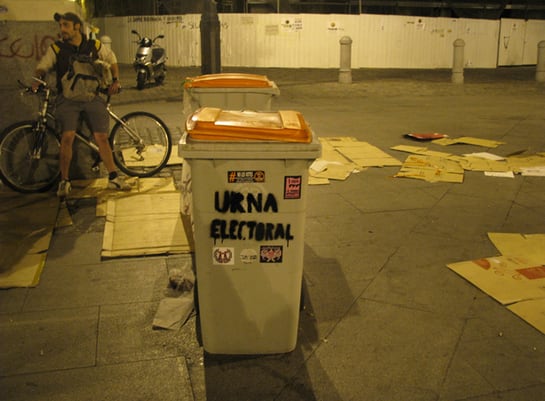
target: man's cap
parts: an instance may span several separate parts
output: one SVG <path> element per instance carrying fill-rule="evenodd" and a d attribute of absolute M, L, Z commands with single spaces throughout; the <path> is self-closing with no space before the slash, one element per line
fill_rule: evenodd
<path fill-rule="evenodd" d="M 67 12 L 63 14 L 57 13 L 54 14 L 54 20 L 58 22 L 62 19 L 69 21 L 71 21 L 74 23 L 78 23 L 81 25 L 83 25 L 82 21 L 78 15 L 74 13 L 70 12 Z"/>

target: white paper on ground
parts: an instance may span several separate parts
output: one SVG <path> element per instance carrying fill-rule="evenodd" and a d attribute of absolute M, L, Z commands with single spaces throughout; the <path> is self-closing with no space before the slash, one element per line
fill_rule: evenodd
<path fill-rule="evenodd" d="M 514 178 L 514 174 L 512 171 L 498 172 L 494 172 L 486 171 L 484 172 L 485 176 L 497 177 L 506 178 Z"/>

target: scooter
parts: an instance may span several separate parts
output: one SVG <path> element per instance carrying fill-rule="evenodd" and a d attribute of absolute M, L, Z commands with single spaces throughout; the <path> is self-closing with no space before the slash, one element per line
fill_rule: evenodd
<path fill-rule="evenodd" d="M 137 74 L 136 79 L 138 89 L 142 90 L 148 81 L 154 80 L 156 84 L 160 84 L 164 81 L 166 74 L 166 50 L 155 43 L 157 39 L 163 39 L 165 35 L 159 35 L 152 40 L 148 37 L 140 35 L 136 30 L 132 30 L 131 32 L 139 37 L 137 42 L 138 46 L 133 66 Z"/>

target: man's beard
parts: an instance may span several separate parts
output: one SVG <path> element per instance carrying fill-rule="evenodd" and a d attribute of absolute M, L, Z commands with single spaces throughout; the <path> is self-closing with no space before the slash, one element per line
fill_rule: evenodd
<path fill-rule="evenodd" d="M 71 42 L 75 37 L 77 35 L 72 35 L 69 33 L 68 33 L 64 32 L 66 33 L 61 33 L 61 38 L 62 36 L 63 41 L 67 42 Z"/>

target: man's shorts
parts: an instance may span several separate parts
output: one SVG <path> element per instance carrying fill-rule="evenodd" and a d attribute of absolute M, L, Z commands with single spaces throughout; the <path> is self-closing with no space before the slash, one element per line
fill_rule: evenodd
<path fill-rule="evenodd" d="M 68 131 L 74 131 L 80 128 L 83 117 L 93 133 L 109 133 L 109 115 L 106 108 L 106 102 L 102 97 L 97 96 L 92 100 L 88 102 L 84 102 L 74 101 L 67 99 L 61 95 L 57 96 L 55 116 L 57 123 L 60 128 L 61 132 Z"/>

